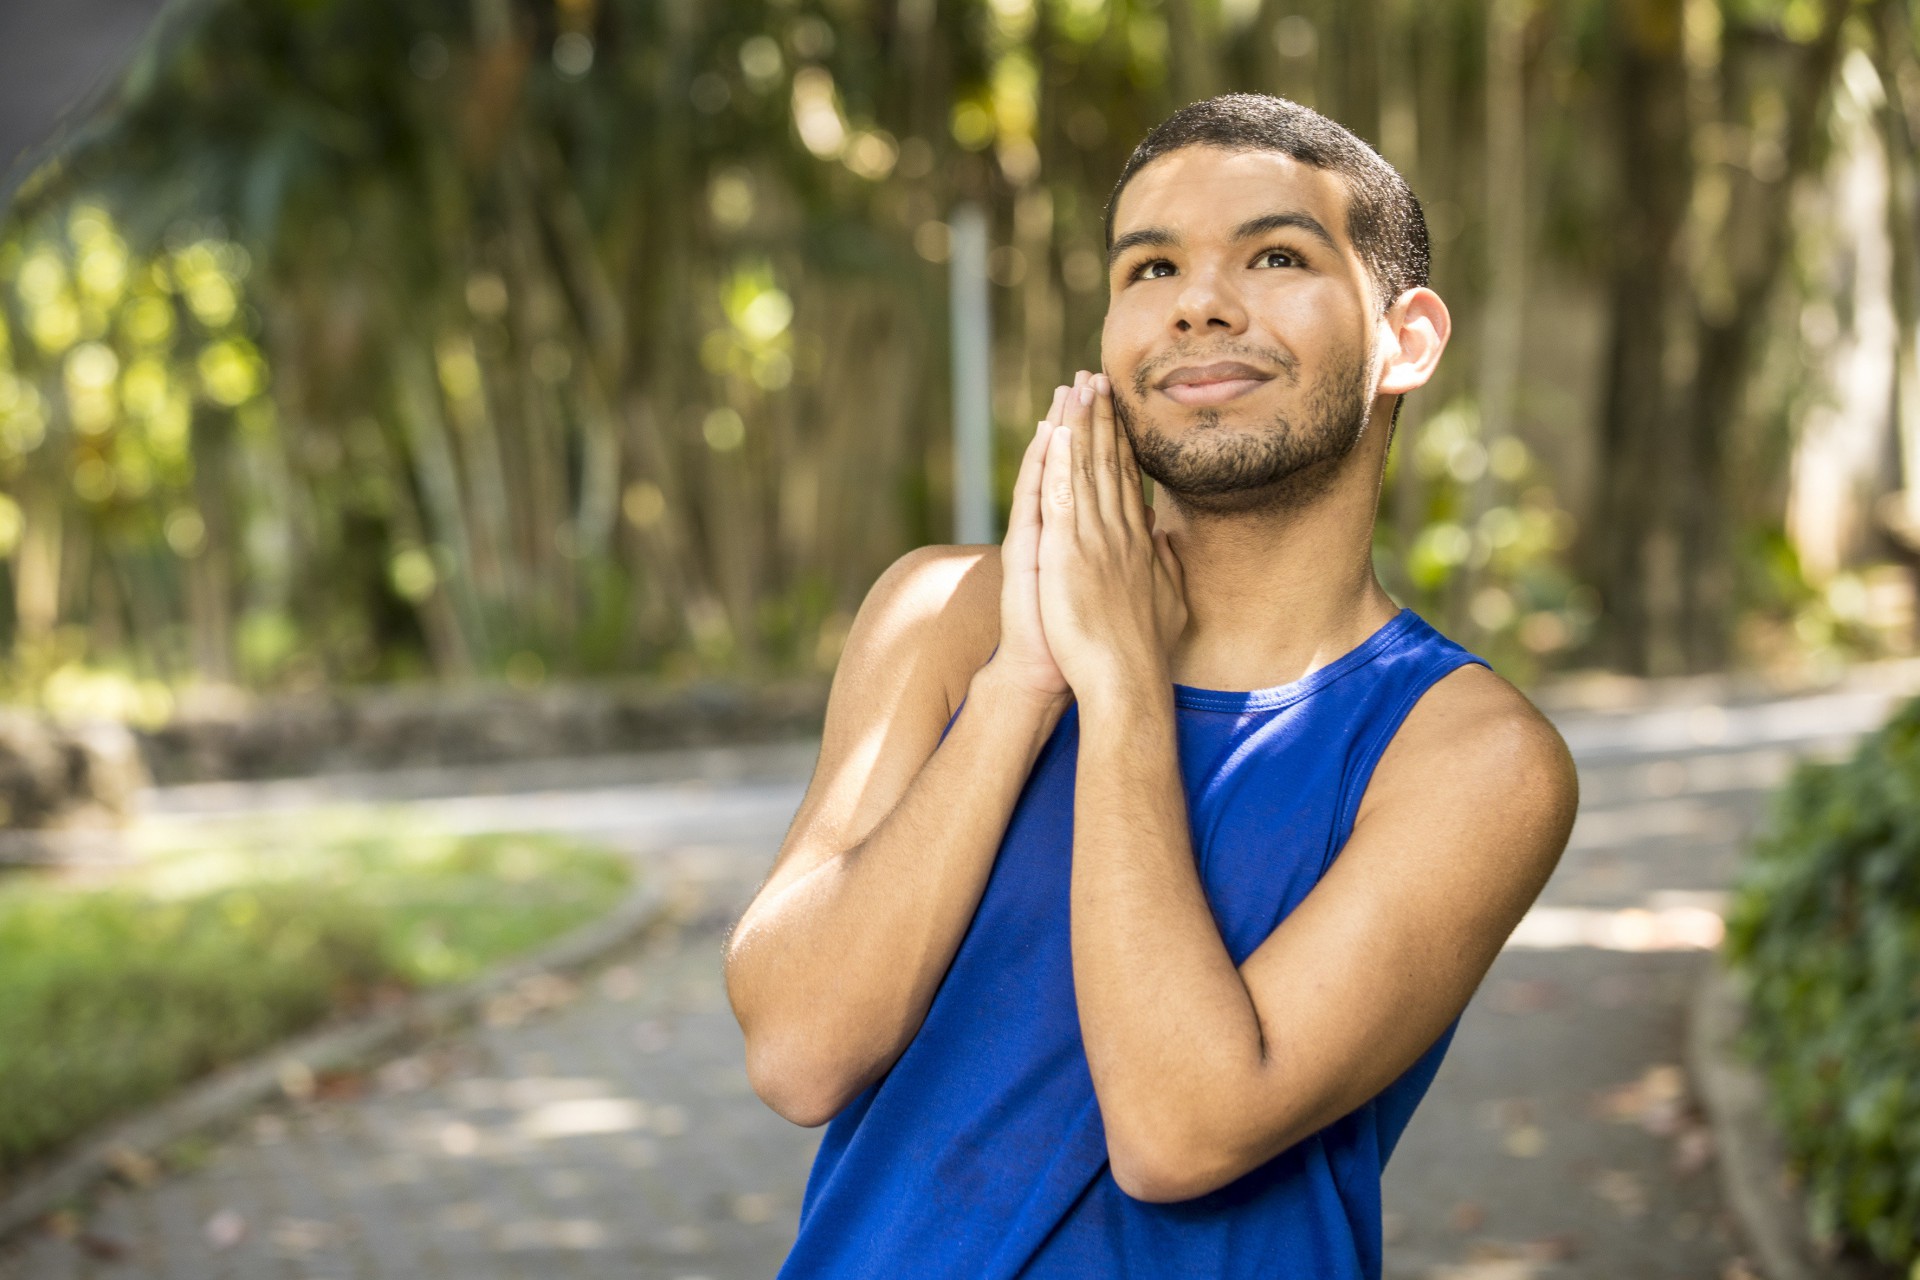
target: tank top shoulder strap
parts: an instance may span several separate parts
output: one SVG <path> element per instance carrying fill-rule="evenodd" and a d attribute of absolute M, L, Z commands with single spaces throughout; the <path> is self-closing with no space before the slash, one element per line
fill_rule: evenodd
<path fill-rule="evenodd" d="M 1345 772 L 1335 834 L 1323 873 L 1337 850 L 1350 835 L 1364 794 L 1381 756 L 1417 702 L 1438 681 L 1465 665 L 1491 666 L 1485 660 L 1449 639 L 1408 608 L 1394 621 L 1400 624 L 1391 643 L 1369 663 L 1371 678 L 1340 691 L 1349 704 L 1341 712 L 1356 715 L 1362 723 L 1357 745 L 1350 757 Z"/>

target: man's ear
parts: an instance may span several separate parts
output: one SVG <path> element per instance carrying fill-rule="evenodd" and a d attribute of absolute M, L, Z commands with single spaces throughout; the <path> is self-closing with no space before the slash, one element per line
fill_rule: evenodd
<path fill-rule="evenodd" d="M 1397 299 L 1381 322 L 1388 331 L 1381 346 L 1382 358 L 1375 395 L 1398 395 L 1413 391 L 1428 382 L 1450 337 L 1451 327 L 1450 313 L 1441 298 L 1429 288 L 1419 287 L 1405 292 Z"/>

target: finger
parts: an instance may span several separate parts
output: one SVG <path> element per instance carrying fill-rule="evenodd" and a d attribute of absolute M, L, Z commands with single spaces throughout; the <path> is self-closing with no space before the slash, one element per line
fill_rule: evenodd
<path fill-rule="evenodd" d="M 1070 388 L 1064 385 L 1056 386 L 1048 412 L 1044 420 L 1051 424 L 1058 424 L 1063 420 L 1062 415 Z"/>
<path fill-rule="evenodd" d="M 1043 527 L 1070 525 L 1077 503 L 1077 494 L 1073 475 L 1071 427 L 1062 425 L 1052 427 L 1043 465 L 1039 506 Z"/>
<path fill-rule="evenodd" d="M 1075 510 L 1083 517 L 1097 517 L 1099 513 L 1094 478 L 1091 445 L 1093 402 L 1096 398 L 1091 387 L 1091 376 L 1083 371 L 1077 375 L 1066 409 L 1065 424 L 1068 428 L 1069 458 Z"/>
<path fill-rule="evenodd" d="M 1151 533 L 1155 526 L 1157 518 L 1155 508 L 1143 504 L 1144 516 L 1147 529 Z"/>
<path fill-rule="evenodd" d="M 1017 534 L 1037 534 L 1040 518 L 1038 498 L 1042 469 L 1053 427 L 1049 422 L 1042 421 L 1037 424 L 1035 434 L 1029 442 L 1016 477 L 1010 504 L 1006 544 L 1014 544 Z"/>
<path fill-rule="evenodd" d="M 1122 522 L 1137 531 L 1145 528 L 1138 480 L 1129 445 L 1118 429 L 1110 379 L 1105 373 L 1096 373 L 1091 380 L 1095 394 L 1093 443 L 1096 451 L 1095 468 L 1101 510 L 1108 519 Z M 1131 498 L 1126 491 L 1130 484 L 1133 490 Z"/>

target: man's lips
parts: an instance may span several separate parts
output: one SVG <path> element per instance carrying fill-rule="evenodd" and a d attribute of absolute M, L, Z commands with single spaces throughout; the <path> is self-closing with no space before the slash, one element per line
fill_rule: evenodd
<path fill-rule="evenodd" d="M 1185 405 L 1211 405 L 1226 402 L 1251 391 L 1272 378 L 1272 374 L 1240 362 L 1219 362 L 1210 364 L 1183 366 L 1172 371 L 1157 384 L 1159 390 L 1177 403 Z"/>

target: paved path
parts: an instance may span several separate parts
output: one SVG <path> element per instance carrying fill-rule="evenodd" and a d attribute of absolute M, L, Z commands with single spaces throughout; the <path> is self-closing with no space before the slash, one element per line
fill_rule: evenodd
<path fill-rule="evenodd" d="M 787 1127 L 750 1096 L 717 970 L 722 932 L 762 873 L 800 794 L 813 754 L 803 745 L 476 771 L 418 771 L 322 782 L 175 789 L 155 797 L 149 822 L 176 829 L 344 802 L 392 804 L 459 829 L 560 828 L 609 839 L 675 884 L 681 917 L 580 985 L 546 984 L 499 1002 L 482 1027 L 298 1104 L 289 1102 L 190 1152 L 186 1167 L 148 1184 L 108 1189 L 93 1208 L 0 1255 L 5 1280 L 138 1276 L 192 1280 L 548 1277 L 739 1280 L 772 1275 L 792 1234 L 815 1134 Z M 1387 1171 L 1388 1276 L 1401 1280 L 1741 1280 L 1746 1270 L 1712 1180 L 1712 1152 L 1680 1064 L 1684 1002 L 1719 928 L 1714 909 L 1771 789 L 1801 753 L 1836 751 L 1890 706 L 1887 693 L 1860 693 L 1728 709 L 1707 705 L 1625 715 L 1562 718 L 1583 770 L 1583 814 L 1563 866 L 1469 1008 L 1452 1052 Z"/>

